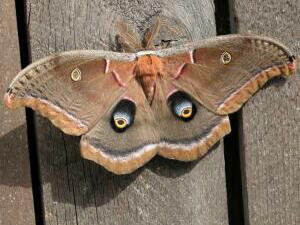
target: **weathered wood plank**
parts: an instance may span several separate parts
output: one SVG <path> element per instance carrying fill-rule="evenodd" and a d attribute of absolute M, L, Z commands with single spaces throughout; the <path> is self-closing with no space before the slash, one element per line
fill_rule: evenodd
<path fill-rule="evenodd" d="M 223 146 L 219 145 L 200 162 L 182 163 L 163 159 L 158 157 L 153 160 L 145 167 L 130 175 L 122 176 L 115 176 L 94 163 L 81 159 L 79 152 L 79 139 L 74 137 L 66 136 L 56 129 L 46 120 L 40 117 L 36 117 L 36 127 L 41 177 L 43 188 L 43 199 L 46 224 L 142 224 L 228 224 L 224 167 Z M 113 23 L 118 16 L 122 16 L 137 26 L 139 32 L 144 31 L 149 25 L 153 17 L 159 13 L 175 17 L 183 22 L 191 33 L 194 40 L 215 35 L 214 9 L 213 0 L 198 1 L 194 0 L 182 1 L 157 0 L 149 1 L 110 0 L 78 1 L 47 1 L 27 0 L 27 8 L 30 39 L 31 50 L 33 61 L 56 51 L 75 49 L 110 49 L 106 44 L 111 44 L 114 40 L 114 28 Z"/>
<path fill-rule="evenodd" d="M 14 224 L 18 225 L 33 224 L 35 223 L 31 183 L 29 157 L 27 142 L 25 113 L 24 109 L 17 110 L 12 112 L 5 108 L 1 99 L 0 104 L 0 122 L 1 126 L 0 131 L 0 224 L 7 225 Z M 0 69 L 1 73 L 0 82 L 0 91 L 2 97 L 13 77 L 20 71 L 20 59 L 16 19 L 15 8 L 14 1 L 8 0 L 1 0 L 0 5 Z"/>
<path fill-rule="evenodd" d="M 243 135 L 242 144 L 242 154 L 243 166 L 245 177 L 244 181 L 245 187 L 245 208 L 247 223 L 251 225 L 270 224 L 274 225 L 285 224 L 293 225 L 300 224 L 300 194 L 299 190 L 300 184 L 300 178 L 299 174 L 300 168 L 300 94 L 299 90 L 300 82 L 299 74 L 285 82 L 281 78 L 273 82 L 261 91 L 245 105 L 242 111 L 242 131 Z M 235 1 L 233 6 L 235 13 L 237 24 L 237 31 L 240 33 L 249 33 L 262 34 L 277 38 L 287 44 L 295 53 L 299 59 L 300 53 L 300 28 L 299 24 L 300 18 L 299 10 L 300 4 L 299 0 L 283 1 L 270 0 L 258 1 Z"/>

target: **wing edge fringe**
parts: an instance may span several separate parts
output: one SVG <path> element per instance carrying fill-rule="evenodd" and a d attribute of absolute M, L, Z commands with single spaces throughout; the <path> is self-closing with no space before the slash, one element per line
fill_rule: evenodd
<path fill-rule="evenodd" d="M 23 106 L 29 107 L 38 112 L 44 117 L 48 118 L 53 124 L 55 126 L 62 130 L 66 134 L 78 136 L 83 134 L 88 131 L 88 127 L 80 121 L 73 116 L 69 114 L 64 110 L 59 107 L 52 104 L 52 103 L 45 100 L 31 97 L 15 98 L 8 93 L 6 93 L 4 97 L 4 102 L 7 107 L 13 109 Z"/>
<path fill-rule="evenodd" d="M 257 74 L 236 91 L 229 95 L 222 104 L 219 105 L 216 112 L 221 115 L 226 115 L 234 112 L 238 110 L 242 105 L 248 101 L 250 97 L 254 95 L 267 81 L 275 77 L 282 75 L 285 77 L 287 77 L 295 73 L 296 67 L 296 61 L 292 61 L 294 62 L 286 63 L 281 66 L 274 66 L 267 69 Z"/>

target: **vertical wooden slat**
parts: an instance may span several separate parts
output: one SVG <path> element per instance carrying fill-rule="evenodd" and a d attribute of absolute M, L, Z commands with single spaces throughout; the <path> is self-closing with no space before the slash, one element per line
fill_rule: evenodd
<path fill-rule="evenodd" d="M 157 157 L 147 165 L 131 175 L 119 176 L 113 175 L 94 163 L 81 159 L 79 153 L 79 138 L 64 135 L 56 129 L 46 120 L 37 115 L 36 120 L 36 129 L 45 217 L 46 224 L 137 224 L 188 224 L 192 225 L 201 224 L 228 224 L 227 213 L 223 147 L 222 143 L 216 146 L 214 150 L 199 162 L 183 163 L 167 160 Z M 214 5 L 212 0 L 199 1 L 195 0 L 181 1 L 158 0 L 150 1 L 109 0 L 105 1 L 98 0 L 90 1 L 77 0 L 63 1 L 47 1 L 27 0 L 27 8 L 31 50 L 33 61 L 54 52 L 73 49 L 110 49 L 106 44 L 111 44 L 114 40 L 114 29 L 113 22 L 119 17 L 124 17 L 137 27 L 139 32 L 145 30 L 154 16 L 160 13 L 180 19 L 186 26 L 195 40 L 206 37 L 215 35 Z"/>
<path fill-rule="evenodd" d="M 24 108 L 12 112 L 5 108 L 2 101 L 0 101 L 0 189 L 0 225 L 8 225 L 12 224 L 16 225 L 35 224 L 34 210 L 31 185 L 30 168 L 26 129 L 26 121 Z M 0 95 L 3 96 L 9 84 L 13 78 L 20 70 L 20 59 L 15 7 L 14 1 L 10 0 L 1 0 L 0 5 L 0 69 L 1 73 L 0 78 Z"/>
<path fill-rule="evenodd" d="M 300 207 L 299 209 L 300 194 L 299 190 L 300 184 L 300 178 L 299 174 L 300 168 L 300 94 L 299 90 L 300 84 L 299 72 L 295 77 L 291 78 L 285 82 L 281 78 L 272 82 L 247 103 L 242 112 L 242 159 L 245 178 L 244 177 L 245 190 L 244 195 L 246 224 L 255 225 L 266 224 L 271 225 L 293 225 L 300 224 Z M 244 33 L 262 34 L 277 38 L 285 43 L 294 51 L 295 55 L 299 58 L 300 54 L 300 28 L 299 24 L 300 18 L 300 4 L 299 0 L 282 1 L 272 0 L 250 1 L 240 0 L 233 3 L 237 32 Z"/>

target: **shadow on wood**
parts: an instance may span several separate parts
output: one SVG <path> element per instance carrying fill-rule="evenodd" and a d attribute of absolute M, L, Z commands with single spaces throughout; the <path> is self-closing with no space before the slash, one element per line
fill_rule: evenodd
<path fill-rule="evenodd" d="M 50 146 L 60 144 L 65 146 L 65 151 L 57 152 L 55 148 L 44 148 L 39 150 L 39 158 L 44 168 L 50 168 L 47 174 L 44 174 L 42 186 L 50 186 L 51 194 L 53 201 L 58 202 L 75 204 L 82 207 L 95 206 L 101 206 L 113 200 L 124 190 L 140 176 L 144 173 L 154 173 L 160 177 L 169 178 L 179 178 L 189 173 L 199 163 L 211 154 L 215 154 L 214 151 L 218 151 L 219 141 L 203 159 L 190 162 L 182 162 L 163 158 L 159 156 L 154 157 L 151 161 L 131 174 L 125 175 L 115 175 L 94 162 L 83 159 L 80 155 L 79 143 L 80 138 L 64 134 L 53 126 L 48 120 L 41 118 L 45 126 L 49 126 L 54 133 L 60 134 L 56 135 L 49 134 L 49 137 L 44 144 Z M 77 184 L 84 184 L 83 187 L 79 187 L 79 192 L 84 195 L 84 200 L 79 202 L 74 203 L 74 198 L 64 193 L 69 193 L 74 191 L 72 186 Z M 100 193 L 95 192 L 95 189 L 101 189 Z M 52 179 L 56 177 L 65 179 Z M 98 198 L 95 202 L 96 194 Z"/>
<path fill-rule="evenodd" d="M 0 185 L 13 186 L 17 186 L 31 188 L 31 178 L 30 178 L 28 161 L 29 155 L 27 147 L 27 139 L 26 135 L 25 135 L 27 131 L 26 124 L 20 126 L 0 137 Z"/>

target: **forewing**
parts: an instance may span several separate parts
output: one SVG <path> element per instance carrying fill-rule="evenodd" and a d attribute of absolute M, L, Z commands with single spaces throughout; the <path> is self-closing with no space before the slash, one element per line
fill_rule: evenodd
<path fill-rule="evenodd" d="M 192 59 L 190 63 L 186 63 L 179 74 L 174 74 L 174 79 L 173 84 L 189 93 L 206 107 L 216 113 L 221 114 L 233 113 L 237 110 L 261 87 L 270 79 L 278 75 L 288 76 L 294 73 L 296 69 L 296 62 L 295 58 L 287 48 L 280 43 L 272 39 L 254 36 L 250 36 L 228 35 L 206 40 L 202 42 L 192 44 L 182 47 L 180 51 L 186 49 L 186 52 L 190 51 Z"/>
<path fill-rule="evenodd" d="M 58 127 L 66 133 L 74 135 L 80 135 L 86 132 L 95 125 L 97 121 L 126 90 L 126 84 L 134 75 L 133 70 L 136 63 L 130 59 L 130 55 L 126 54 L 119 54 L 114 55 L 109 52 L 95 51 L 72 51 L 51 56 L 38 61 L 30 65 L 19 73 L 12 82 L 5 95 L 5 102 L 8 107 L 13 108 L 20 106 L 27 106 L 32 108 L 51 120 L 54 125 Z M 118 80 L 114 71 L 108 69 L 108 60 L 109 58 L 109 63 L 122 61 L 125 66 L 127 64 L 125 72 L 121 74 L 117 74 Z M 120 78 L 123 82 L 120 86 Z"/>

